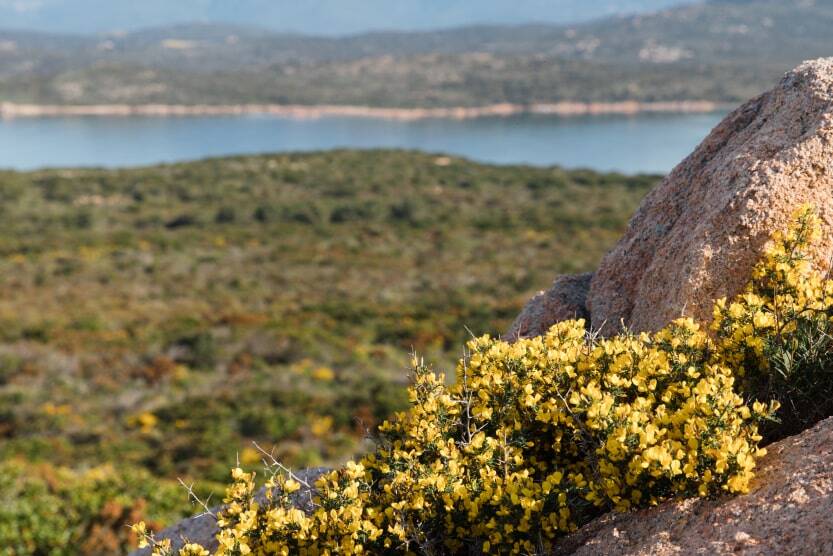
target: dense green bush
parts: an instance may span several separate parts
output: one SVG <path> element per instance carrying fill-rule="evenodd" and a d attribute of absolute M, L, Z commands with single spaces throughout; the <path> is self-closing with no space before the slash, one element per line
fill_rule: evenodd
<path fill-rule="evenodd" d="M 0 548 L 3 556 L 21 556 L 31 554 L 42 554 L 75 556 L 122 553 L 137 545 L 137 539 L 127 526 L 139 519 L 146 519 L 152 529 L 188 514 L 190 507 L 182 498 L 181 486 L 171 483 L 160 483 L 145 471 L 107 465 L 78 472 L 45 464 L 33 465 L 21 460 L 12 460 L 0 464 Z"/>

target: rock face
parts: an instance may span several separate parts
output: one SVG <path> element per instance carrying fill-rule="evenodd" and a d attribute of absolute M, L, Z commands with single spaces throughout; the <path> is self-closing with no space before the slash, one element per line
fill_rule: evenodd
<path fill-rule="evenodd" d="M 587 303 L 593 326 L 609 334 L 619 330 L 622 322 L 635 331 L 653 331 L 682 315 L 708 322 L 713 299 L 737 294 L 747 282 L 752 267 L 758 259 L 772 230 L 783 229 L 798 206 L 809 201 L 817 207 L 826 232 L 815 258 L 826 266 L 833 254 L 833 174 L 833 58 L 806 62 L 786 75 L 776 88 L 742 105 L 723 120 L 690 156 L 674 169 L 644 200 L 630 222 L 626 234 L 606 257 L 593 277 Z"/>
<path fill-rule="evenodd" d="M 204 513 L 194 517 L 183 520 L 162 531 L 156 535 L 157 540 L 170 539 L 175 552 L 188 542 L 198 543 L 211 551 L 217 550 L 218 544 L 215 538 L 218 532 L 215 516 Z M 312 490 L 303 486 L 303 487 L 291 495 L 294 504 L 305 511 L 312 511 Z M 325 468 L 312 468 L 294 473 L 298 478 L 311 485 L 321 475 L 329 470 Z M 150 556 L 151 552 L 149 548 L 132 552 L 129 556 Z M 258 494 L 258 498 L 262 503 L 265 499 L 263 491 Z M 217 507 L 211 510 L 214 515 L 223 508 Z"/>
<path fill-rule="evenodd" d="M 540 292 L 529 301 L 504 336 L 505 340 L 512 341 L 522 338 L 543 335 L 550 327 L 558 322 L 570 319 L 583 318 L 589 320 L 589 313 L 586 307 L 586 301 L 593 273 L 586 273 L 577 275 L 566 275 L 557 277 L 549 290 Z"/>
<path fill-rule="evenodd" d="M 694 499 L 668 502 L 651 509 L 625 514 L 608 514 L 587 525 L 576 533 L 562 540 L 554 554 L 574 554 L 578 556 L 615 556 L 701 554 L 788 555 L 833 554 L 833 418 L 829 418 L 807 431 L 769 446 L 767 455 L 758 462 L 758 472 L 749 494 L 717 500 Z"/>

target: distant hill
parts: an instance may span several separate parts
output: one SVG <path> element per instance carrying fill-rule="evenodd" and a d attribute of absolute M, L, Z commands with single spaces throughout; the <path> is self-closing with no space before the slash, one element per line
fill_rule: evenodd
<path fill-rule="evenodd" d="M 570 23 L 616 14 L 646 12 L 685 3 L 689 0 L 394 0 L 233 0 L 54 0 L 0 0 L 0 20 L 5 28 L 20 28 L 63 33 L 99 33 L 119 29 L 131 31 L 143 27 L 164 26 L 185 21 L 209 23 L 255 25 L 278 31 L 288 31 L 311 34 L 345 34 L 377 29 L 418 30 L 486 23 L 517 24 L 532 21 L 552 23 Z"/>
<path fill-rule="evenodd" d="M 90 36 L 60 35 L 15 31 L 0 32 L 0 101 L 79 104 L 110 103 L 232 103 L 357 104 L 377 106 L 469 106 L 503 102 L 715 100 L 734 103 L 760 92 L 802 59 L 833 55 L 833 0 L 805 0 L 789 3 L 767 0 L 717 0 L 640 15 L 612 17 L 576 25 L 531 24 L 512 26 L 475 26 L 427 32 L 376 32 L 340 37 L 325 37 L 282 33 L 244 26 L 209 24 L 171 26 L 133 32 Z"/>

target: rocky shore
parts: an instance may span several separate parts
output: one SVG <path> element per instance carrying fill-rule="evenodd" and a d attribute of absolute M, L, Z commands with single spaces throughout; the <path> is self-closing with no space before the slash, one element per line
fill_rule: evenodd
<path fill-rule="evenodd" d="M 722 104 L 709 101 L 693 101 L 645 102 L 630 101 L 589 103 L 575 102 L 516 104 L 503 103 L 476 107 L 398 108 L 340 105 L 319 105 L 315 106 L 270 104 L 186 105 L 153 104 L 57 105 L 29 104 L 0 102 L 0 118 L 36 118 L 78 116 L 89 117 L 166 117 L 266 115 L 304 119 L 327 117 L 358 117 L 410 121 L 433 118 L 464 120 L 485 117 L 505 117 L 526 114 L 572 116 L 614 114 L 629 115 L 643 113 L 708 113 L 728 108 Z"/>

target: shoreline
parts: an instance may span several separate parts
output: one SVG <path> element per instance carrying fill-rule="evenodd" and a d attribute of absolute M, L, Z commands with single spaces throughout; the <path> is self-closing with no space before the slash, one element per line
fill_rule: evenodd
<path fill-rule="evenodd" d="M 462 120 L 486 117 L 507 117 L 521 115 L 585 116 L 590 115 L 633 115 L 643 113 L 708 113 L 730 108 L 731 104 L 708 101 L 677 101 L 655 102 L 622 101 L 618 102 L 572 102 L 517 104 L 502 103 L 476 107 L 425 108 L 388 108 L 352 105 L 295 105 L 261 104 L 186 105 L 156 104 L 53 105 L 0 102 L 0 119 L 64 117 L 178 117 L 264 115 L 302 119 L 315 119 L 327 117 L 356 117 L 408 121 L 427 119 L 447 119 Z"/>

